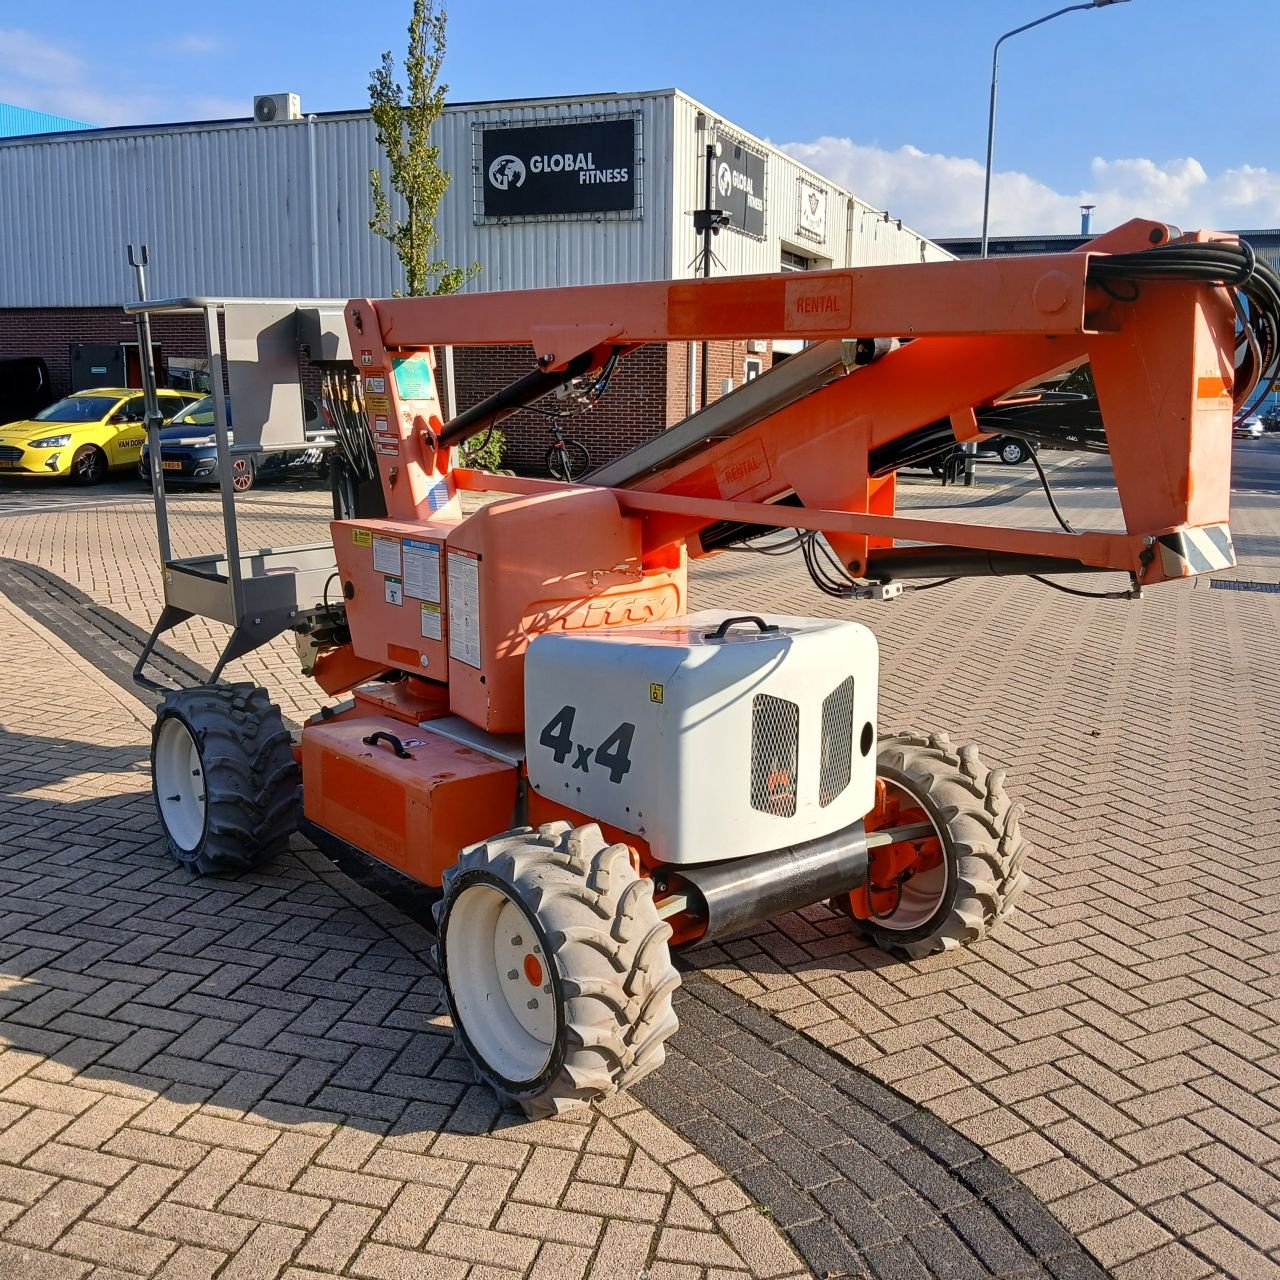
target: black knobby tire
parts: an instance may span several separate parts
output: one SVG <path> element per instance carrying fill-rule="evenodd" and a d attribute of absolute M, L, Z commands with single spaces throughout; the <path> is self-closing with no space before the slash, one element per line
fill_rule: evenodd
<path fill-rule="evenodd" d="M 1007 465 L 1016 465 L 1026 461 L 1030 454 L 1029 446 L 1017 439 L 1007 439 L 1001 443 L 999 450 L 1000 461 Z"/>
<path fill-rule="evenodd" d="M 546 453 L 546 467 L 552 477 L 563 481 L 570 482 L 585 475 L 590 468 L 590 456 L 585 446 L 576 441 L 568 440 L 563 442 L 563 447 L 552 446 Z"/>
<path fill-rule="evenodd" d="M 882 949 L 913 959 L 980 941 L 1013 907 L 1028 883 L 1022 865 L 1029 847 L 1020 832 L 1021 805 L 1011 801 L 1004 788 L 1004 770 L 988 768 L 974 745 L 954 746 L 945 734 L 908 733 L 880 739 L 876 775 L 906 793 L 927 815 L 940 836 L 947 884 L 929 918 L 912 928 L 894 929 L 891 914 L 888 920 L 856 922 Z"/>
<path fill-rule="evenodd" d="M 93 445 L 86 445 L 79 448 L 74 455 L 70 467 L 70 473 L 74 483 L 84 486 L 90 486 L 98 484 L 105 480 L 109 471 L 107 456 L 100 447 Z"/>
<path fill-rule="evenodd" d="M 678 1026 L 671 998 L 680 981 L 669 954 L 670 929 L 653 905 L 651 882 L 635 873 L 627 846 L 608 842 L 594 823 L 575 829 L 564 821 L 533 828 L 520 828 L 463 850 L 456 865 L 444 874 L 444 895 L 435 908 L 438 939 L 435 952 L 458 1042 L 471 1059 L 477 1078 L 535 1118 L 590 1104 L 636 1082 L 664 1062 L 665 1042 Z M 505 951 L 504 921 L 517 921 L 517 951 Z M 519 1011 L 544 1001 L 532 1032 Z M 519 958 L 524 952 L 526 984 L 520 980 Z M 510 973 L 505 968 L 498 955 L 511 955 Z"/>
<path fill-rule="evenodd" d="M 198 687 L 169 693 L 159 705 L 151 743 L 153 794 L 171 855 L 201 874 L 242 871 L 284 852 L 297 825 L 296 797 L 300 780 L 288 730 L 265 689 L 249 683 Z M 187 804 L 182 764 L 182 750 L 188 750 L 192 793 Z"/>

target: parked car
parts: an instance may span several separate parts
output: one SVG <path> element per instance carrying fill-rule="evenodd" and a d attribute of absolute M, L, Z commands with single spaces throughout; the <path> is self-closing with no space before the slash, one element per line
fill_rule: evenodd
<path fill-rule="evenodd" d="M 1264 425 L 1262 419 L 1257 416 L 1251 416 L 1233 425 L 1233 436 L 1237 438 L 1252 439 L 1260 438 L 1264 432 Z"/>
<path fill-rule="evenodd" d="M 29 419 L 53 402 L 54 396 L 45 362 L 37 357 L 0 358 L 0 424 Z"/>
<path fill-rule="evenodd" d="M 0 426 L 0 473 L 69 477 L 80 485 L 92 485 L 104 480 L 112 469 L 136 466 L 145 441 L 143 392 L 124 388 L 97 388 L 67 396 L 25 420 Z M 166 422 L 196 398 L 189 394 L 165 390 L 157 393 Z"/>
<path fill-rule="evenodd" d="M 216 485 L 220 483 L 214 428 L 214 403 L 210 395 L 193 404 L 160 433 L 161 465 L 167 484 Z M 321 430 L 307 430 L 309 446 L 301 449 L 270 450 L 255 454 L 234 455 L 232 461 L 232 488 L 237 493 L 247 492 L 258 482 L 291 476 L 299 478 L 324 478 L 327 474 L 328 448 L 333 435 Z M 140 479 L 151 484 L 149 448 L 144 445 L 138 468 Z M 228 427 L 232 425 L 231 405 L 228 401 Z M 234 443 L 234 431 L 229 431 L 229 442 Z"/>
<path fill-rule="evenodd" d="M 1019 465 L 1031 457 L 1034 447 L 1030 442 L 1014 436 L 992 436 L 977 442 L 976 456 L 980 459 L 996 460 L 1006 465 Z M 963 456 L 963 446 L 957 444 L 949 450 L 933 455 L 926 461 L 935 476 L 942 476 L 950 460 Z"/>

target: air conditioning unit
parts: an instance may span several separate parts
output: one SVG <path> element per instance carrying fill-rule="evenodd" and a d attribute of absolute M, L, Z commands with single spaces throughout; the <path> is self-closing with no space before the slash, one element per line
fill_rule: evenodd
<path fill-rule="evenodd" d="M 302 115 L 299 95 L 292 93 L 259 95 L 254 98 L 254 121 L 261 124 L 300 119 Z"/>

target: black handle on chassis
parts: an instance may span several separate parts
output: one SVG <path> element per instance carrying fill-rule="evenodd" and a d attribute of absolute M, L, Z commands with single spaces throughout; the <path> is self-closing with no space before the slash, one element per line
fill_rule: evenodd
<path fill-rule="evenodd" d="M 776 632 L 779 628 L 774 624 L 767 624 L 759 615 L 737 615 L 725 619 L 715 631 L 705 633 L 704 638 L 719 640 L 726 638 L 728 631 L 736 625 L 750 623 L 756 625 L 762 634 Z"/>
<path fill-rule="evenodd" d="M 373 746 L 383 741 L 390 745 L 398 758 L 405 759 L 412 759 L 411 753 L 406 750 L 401 740 L 394 735 L 386 731 L 378 731 L 368 736 L 363 738 L 362 742 L 367 745 Z"/>

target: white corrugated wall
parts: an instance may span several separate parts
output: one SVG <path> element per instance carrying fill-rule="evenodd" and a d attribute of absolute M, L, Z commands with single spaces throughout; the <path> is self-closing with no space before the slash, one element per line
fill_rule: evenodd
<path fill-rule="evenodd" d="M 0 307 L 111 306 L 136 296 L 125 245 L 148 244 L 150 296 L 387 296 L 403 282 L 392 246 L 369 231 L 368 168 L 385 164 L 367 113 L 270 124 L 223 122 L 0 141 Z M 691 213 L 702 201 L 701 139 L 694 120 L 702 106 L 674 90 L 649 94 L 449 107 L 437 128 L 444 163 L 454 175 L 438 220 L 446 261 L 483 268 L 470 289 L 489 290 L 682 277 L 691 274 L 698 247 Z M 476 217 L 476 126 L 638 115 L 640 218 L 495 222 Z M 729 230 L 716 237 L 717 274 L 777 271 L 783 246 L 839 265 L 909 261 L 948 256 L 788 158 L 735 130 L 767 153 L 766 236 L 757 240 Z M 808 241 L 797 231 L 797 185 L 802 174 L 828 191 L 826 241 Z M 316 208 L 312 217 L 312 143 Z"/>
<path fill-rule="evenodd" d="M 705 136 L 697 131 L 697 116 L 702 112 L 724 132 L 766 156 L 765 233 L 761 239 L 728 228 L 713 238 L 712 249 L 720 264 L 713 267 L 713 274 L 749 274 L 779 270 L 783 248 L 816 261 L 816 265 L 841 267 L 941 260 L 952 256 L 914 231 L 890 220 L 820 175 L 721 118 L 697 101 L 677 92 L 673 112 L 675 131 L 673 275 L 688 276 L 700 247 L 690 211 L 701 206 L 705 195 Z M 827 193 L 825 237 L 819 241 L 804 233 L 799 224 L 799 186 L 802 178 Z"/>

